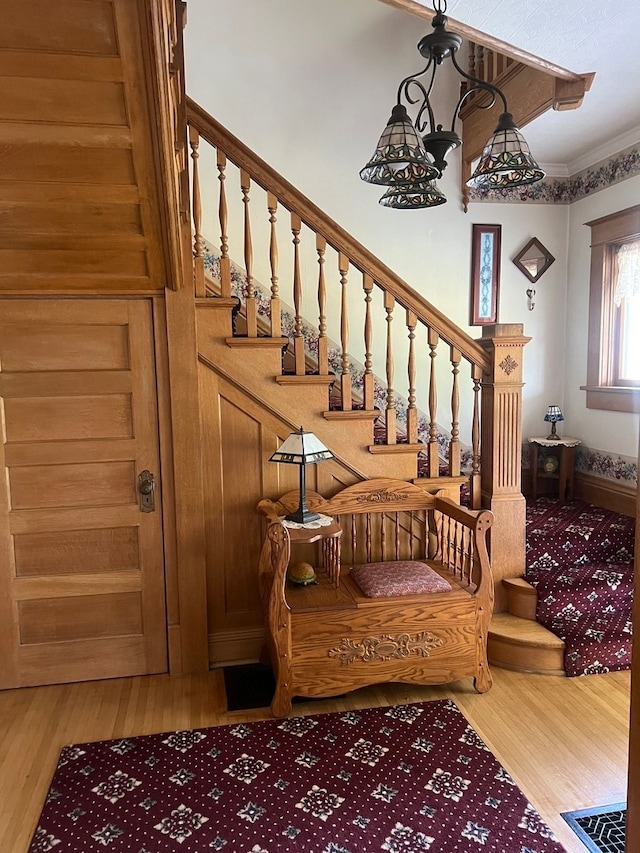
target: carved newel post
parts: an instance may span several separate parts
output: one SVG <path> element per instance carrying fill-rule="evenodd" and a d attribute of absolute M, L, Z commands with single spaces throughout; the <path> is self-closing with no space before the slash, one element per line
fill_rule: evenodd
<path fill-rule="evenodd" d="M 501 581 L 505 578 L 523 576 L 525 568 L 525 537 L 526 505 L 521 489 L 523 351 L 530 338 L 523 336 L 523 324 L 498 324 L 484 327 L 480 343 L 490 356 L 491 372 L 482 377 L 482 424 L 481 445 L 482 453 L 481 484 L 482 506 L 492 511 L 495 519 L 490 535 L 491 564 L 495 583 L 495 612 L 503 611 L 507 604 Z"/>

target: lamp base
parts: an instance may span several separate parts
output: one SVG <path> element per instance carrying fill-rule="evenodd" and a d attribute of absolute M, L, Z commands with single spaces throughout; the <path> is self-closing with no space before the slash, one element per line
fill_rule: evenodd
<path fill-rule="evenodd" d="M 308 510 L 306 507 L 298 507 L 296 511 L 288 514 L 285 517 L 286 520 L 301 524 L 307 524 L 311 522 L 316 521 L 320 518 L 319 514 Z"/>
<path fill-rule="evenodd" d="M 555 432 L 551 432 L 547 437 L 547 440 L 558 440 L 558 442 L 561 438 L 562 437 Z"/>

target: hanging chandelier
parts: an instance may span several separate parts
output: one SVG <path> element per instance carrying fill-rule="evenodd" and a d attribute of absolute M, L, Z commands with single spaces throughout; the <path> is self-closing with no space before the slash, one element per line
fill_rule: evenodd
<path fill-rule="evenodd" d="M 455 55 L 462 43 L 462 37 L 446 30 L 446 0 L 434 0 L 433 32 L 425 36 L 418 44 L 418 51 L 428 61 L 425 69 L 405 78 L 398 87 L 397 101 L 372 157 L 359 174 L 363 181 L 388 187 L 379 204 L 399 209 L 416 209 L 436 206 L 446 202 L 446 198 L 435 184 L 446 168 L 448 154 L 463 143 L 454 126 L 464 104 L 474 92 L 485 91 L 492 97 L 480 107 L 489 110 L 499 98 L 504 108 L 497 125 L 484 148 L 475 170 L 466 185 L 475 189 L 498 189 L 524 186 L 541 180 L 545 175 L 532 156 L 529 147 L 509 112 L 505 96 L 497 86 L 466 73 L 457 62 Z M 438 68 L 447 57 L 468 85 L 455 106 L 449 131 L 436 122 L 430 99 Z M 418 108 L 415 122 L 410 118 L 403 101 Z M 419 80 L 426 75 L 426 83 Z"/>

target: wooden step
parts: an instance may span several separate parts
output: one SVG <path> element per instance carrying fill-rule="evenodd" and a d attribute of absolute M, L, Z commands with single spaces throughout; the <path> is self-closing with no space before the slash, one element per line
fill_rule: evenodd
<path fill-rule="evenodd" d="M 537 590 L 532 585 L 520 577 L 521 578 L 513 578 L 503 579 L 502 584 L 507 596 L 507 610 L 511 615 L 526 619 L 536 621 Z"/>
<path fill-rule="evenodd" d="M 232 384 L 238 391 L 252 399 L 296 430 L 300 424 L 316 435 L 357 478 L 385 476 L 408 480 L 416 475 L 416 453 L 374 457 L 368 450 L 372 440 L 373 427 L 371 418 L 359 418 L 349 419 L 348 429 L 345 420 L 324 418 L 324 413 L 328 408 L 328 385 L 336 377 L 315 375 L 284 377 L 279 375 L 281 364 L 280 338 L 274 348 L 272 339 L 256 339 L 229 338 L 226 328 L 230 321 L 222 322 L 224 312 L 212 310 L 198 303 L 196 317 L 198 356 L 201 363 Z M 259 347 L 259 358 L 249 358 L 247 349 L 253 346 Z"/>
<path fill-rule="evenodd" d="M 563 659 L 565 642 L 536 622 L 529 619 L 520 618 L 509 613 L 498 613 L 493 615 L 488 634 L 488 658 L 491 665 L 518 671 L 550 675 L 565 675 Z"/>

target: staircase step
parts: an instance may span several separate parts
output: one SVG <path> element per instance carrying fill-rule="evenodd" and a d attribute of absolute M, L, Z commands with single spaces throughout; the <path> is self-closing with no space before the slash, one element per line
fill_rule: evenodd
<path fill-rule="evenodd" d="M 345 421 L 328 419 L 322 415 L 328 408 L 329 383 L 334 381 L 335 377 L 313 375 L 284 377 L 278 376 L 281 365 L 281 351 L 271 345 L 272 339 L 229 338 L 227 329 L 231 322 L 222 323 L 223 312 L 214 311 L 198 303 L 196 322 L 198 353 L 202 364 L 230 382 L 242 393 L 259 402 L 264 408 L 294 428 L 301 424 L 319 438 L 354 475 L 361 478 L 390 477 L 409 480 L 416 473 L 416 457 L 411 455 L 372 456 L 368 449 L 373 437 L 373 426 L 370 419 L 352 419 L 347 427 Z M 263 345 L 270 348 L 260 350 L 260 358 L 248 358 L 247 348 Z M 287 342 L 286 338 L 278 339 L 278 344 Z"/>
<path fill-rule="evenodd" d="M 323 417 L 327 420 L 367 420 L 374 421 L 381 413 L 379 409 L 370 410 L 358 409 L 354 409 L 346 411 L 338 410 L 332 410 L 323 412 Z"/>
<path fill-rule="evenodd" d="M 425 445 L 421 443 L 412 444 L 406 443 L 397 443 L 395 444 L 376 444 L 370 445 L 368 449 L 371 454 L 385 455 L 390 454 L 401 454 L 412 453 L 416 454 L 425 449 Z"/>
<path fill-rule="evenodd" d="M 225 342 L 230 348 L 272 348 L 280 350 L 288 344 L 289 340 L 285 337 L 226 337 Z"/>
<path fill-rule="evenodd" d="M 488 634 L 488 657 L 490 665 L 523 672 L 553 675 L 565 675 L 563 659 L 565 644 L 562 640 L 535 621 L 518 617 L 508 613 L 495 613 L 492 619 Z"/>
<path fill-rule="evenodd" d="M 334 374 L 325 375 L 311 374 L 304 374 L 300 375 L 292 374 L 276 375 L 275 380 L 279 385 L 286 386 L 313 385 L 319 385 L 323 386 L 332 385 L 336 378 Z"/>
<path fill-rule="evenodd" d="M 537 590 L 529 583 L 520 577 L 516 578 L 503 579 L 502 584 L 507 596 L 507 609 L 510 614 L 521 618 L 535 621 L 536 616 L 537 594 Z"/>

